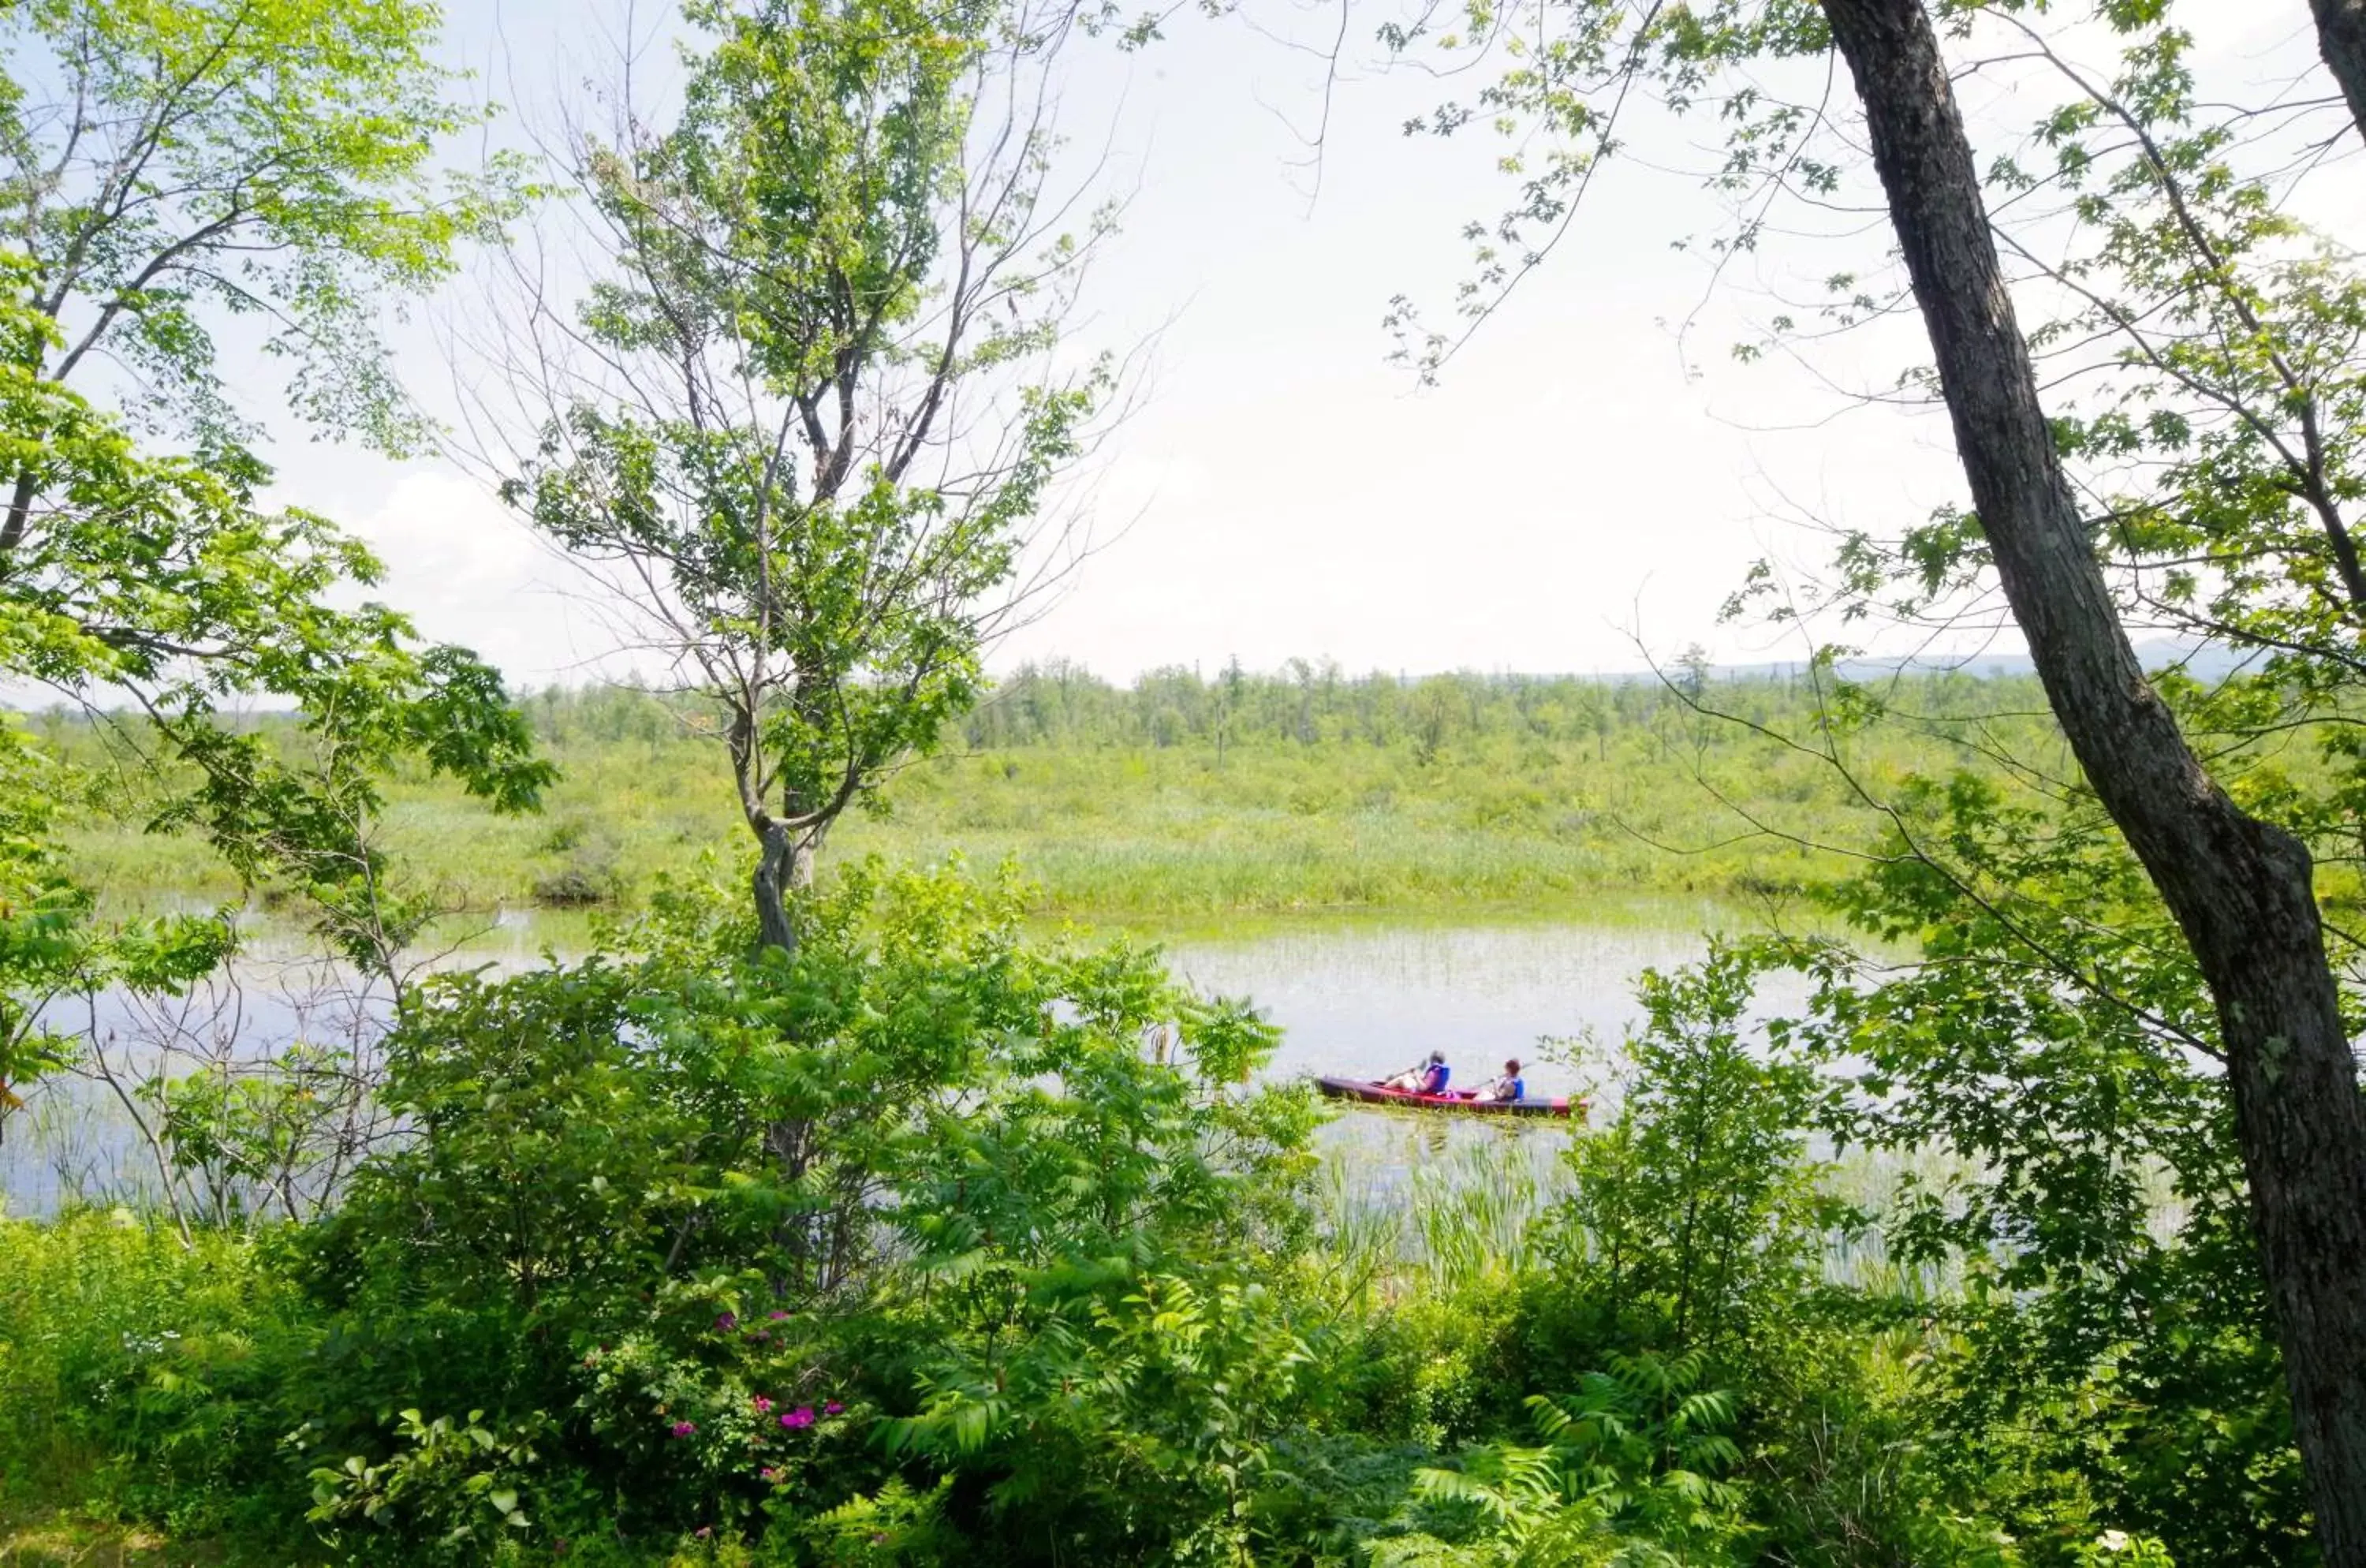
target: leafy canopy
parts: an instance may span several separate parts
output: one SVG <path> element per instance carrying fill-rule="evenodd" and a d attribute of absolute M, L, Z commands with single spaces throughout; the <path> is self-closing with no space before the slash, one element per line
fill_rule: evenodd
<path fill-rule="evenodd" d="M 1028 97 L 1045 45 L 992 7 L 914 6 L 904 0 L 770 0 L 750 9 L 700 4 L 689 15 L 713 39 L 694 60 L 678 124 L 581 148 L 580 179 L 607 267 L 580 306 L 578 339 L 588 361 L 528 393 L 544 412 L 504 494 L 556 540 L 610 581 L 645 619 L 673 678 L 717 704 L 743 818 L 761 848 L 758 891 L 767 942 L 790 940 L 778 901 L 803 880 L 829 825 L 979 696 L 982 663 L 1054 472 L 1077 455 L 1107 378 L 1099 368 L 1064 378 L 1049 361 L 1083 254 L 1041 197 L 1052 142 L 1042 100 Z"/>
<path fill-rule="evenodd" d="M 141 427 L 187 436 L 205 451 L 224 456 L 260 434 L 229 384 L 249 353 L 284 365 L 288 405 L 306 422 L 401 452 L 425 434 L 389 373 L 377 328 L 382 305 L 448 276 L 459 242 L 486 237 L 516 208 L 516 165 L 507 159 L 473 176 L 437 170 L 438 149 L 487 114 L 455 97 L 453 77 L 431 60 L 442 17 L 432 0 L 27 0 L 0 15 L 9 65 L 0 90 L 0 214 L 32 266 L 20 281 L 26 302 L 61 328 L 26 364 L 76 384 L 95 361 L 112 367 L 115 390 Z"/>

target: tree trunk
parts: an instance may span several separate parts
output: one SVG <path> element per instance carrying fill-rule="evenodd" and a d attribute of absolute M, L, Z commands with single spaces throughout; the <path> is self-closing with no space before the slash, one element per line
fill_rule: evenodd
<path fill-rule="evenodd" d="M 826 826 L 817 825 L 797 832 L 776 820 L 768 820 L 758 830 L 760 852 L 751 883 L 758 915 L 760 946 L 776 948 L 794 956 L 798 939 L 788 910 L 794 899 L 812 886 L 816 861 L 826 833 Z"/>
<path fill-rule="evenodd" d="M 26 534 L 32 505 L 37 497 L 37 478 L 29 467 L 20 472 L 13 487 L 6 513 L 5 522 L 0 522 L 0 573 L 5 573 Z"/>
<path fill-rule="evenodd" d="M 800 867 L 800 837 L 779 821 L 768 821 L 759 829 L 760 855 L 752 878 L 752 890 L 758 918 L 760 947 L 774 948 L 793 956 L 797 947 L 797 935 L 787 908 L 790 897 L 809 880 L 809 874 Z"/>
<path fill-rule="evenodd" d="M 2262 1270 L 2272 1304 L 2325 1559 L 2330 1568 L 2366 1568 L 2366 1119 L 2314 900 L 2310 856 L 2298 840 L 2245 815 L 2206 775 L 2133 655 L 2058 460 L 1989 229 L 1973 156 L 1922 0 L 1824 0 L 1824 10 L 1864 105 L 1874 157 L 1935 355 L 1962 463 L 2001 581 L 2056 714 L 2091 784 L 2142 862 L 2189 942 L 2218 1010 Z"/>
<path fill-rule="evenodd" d="M 759 947 L 774 949 L 794 959 L 799 940 L 789 905 L 810 882 L 810 839 L 775 819 L 766 818 L 757 829 L 760 853 L 751 881 L 759 925 Z M 775 1298 L 786 1301 L 800 1294 L 813 1285 L 812 1259 L 816 1251 L 811 1215 L 797 1213 L 775 1226 L 774 1240 L 786 1263 L 772 1271 L 771 1282 Z M 773 1120 L 765 1129 L 764 1148 L 779 1163 L 783 1188 L 792 1191 L 800 1185 L 815 1155 L 817 1126 L 806 1118 Z"/>
<path fill-rule="evenodd" d="M 2352 118 L 2361 135 L 2366 137 L 2366 0 L 2310 0 L 2319 33 L 2320 52 L 2341 88 Z"/>

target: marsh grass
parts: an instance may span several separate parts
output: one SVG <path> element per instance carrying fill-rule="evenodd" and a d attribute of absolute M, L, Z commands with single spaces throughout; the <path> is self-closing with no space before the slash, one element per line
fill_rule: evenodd
<path fill-rule="evenodd" d="M 992 755 L 922 763 L 895 781 L 880 812 L 847 821 L 831 840 L 825 862 L 872 854 L 924 864 L 960 854 L 979 864 L 1015 859 L 1040 891 L 1037 912 L 1052 916 L 1177 919 L 1348 911 L 1579 910 L 1610 897 L 1789 888 L 1829 866 L 1803 850 L 1762 845 L 1750 855 L 1667 856 L 1628 829 L 1637 821 L 1660 842 L 1709 838 L 1716 811 L 1704 797 L 1694 811 L 1554 818 L 1536 801 L 1489 817 L 1484 798 L 1504 786 L 1488 759 L 1425 773 L 1377 802 L 1295 809 L 1287 798 L 1310 783 L 1333 787 L 1387 759 L 1234 752 L 1222 767 L 1090 754 L 1031 754 L 1014 776 Z M 736 863 L 743 832 L 712 775 L 713 755 L 687 744 L 646 756 L 561 754 L 566 775 L 541 818 L 501 819 L 428 781 L 400 781 L 388 819 L 387 844 L 410 867 L 467 909 L 557 904 L 560 888 L 596 890 L 601 901 L 630 901 L 663 874 L 691 872 L 708 852 Z M 201 842 L 144 832 L 139 819 L 89 815 L 65 838 L 74 873 L 120 909 L 230 900 L 239 889 Z"/>
<path fill-rule="evenodd" d="M 78 1500 L 0 1495 L 0 1568 L 191 1568 L 199 1564 L 221 1564 L 225 1568 L 285 1563 L 282 1554 L 261 1557 L 237 1553 L 231 1544 L 216 1540 L 199 1543 L 173 1540 L 152 1529 L 92 1518 Z"/>
<path fill-rule="evenodd" d="M 1355 1122 L 1369 1123 L 1331 1140 L 1318 1185 L 1319 1209 L 1329 1252 L 1344 1261 L 1345 1271 L 1391 1295 L 1414 1289 L 1451 1289 L 1513 1278 L 1534 1263 L 1538 1222 L 1562 1190 L 1569 1134 L 1552 1129 L 1491 1124 L 1453 1129 L 1404 1115 L 1349 1113 Z"/>
<path fill-rule="evenodd" d="M 1570 912 L 1631 898 L 1701 896 L 1783 903 L 1834 872 L 1881 827 L 1840 773 L 1813 755 L 1688 710 L 1658 686 L 1506 676 L 1308 682 L 1245 676 L 1236 691 L 1166 673 L 1123 691 L 1068 671 L 1054 711 L 1050 675 L 1023 671 L 936 757 L 907 766 L 834 834 L 826 858 L 1019 860 L 1040 890 L 1039 913 L 1102 920 L 1193 920 L 1319 912 Z M 746 848 L 719 744 L 698 716 L 630 691 L 599 690 L 534 697 L 526 707 L 563 777 L 538 816 L 501 818 L 423 776 L 397 777 L 389 790 L 386 842 L 405 864 L 467 910 L 628 901 L 714 852 L 734 866 Z M 169 781 L 130 775 L 114 766 L 88 725 L 37 715 L 39 739 L 88 768 L 95 785 L 66 837 L 73 870 L 118 910 L 213 904 L 239 891 L 202 842 L 145 831 Z M 1970 744 L 1976 733 L 2023 728 L 2022 750 L 2042 750 L 2049 735 L 2015 682 L 1928 677 L 1906 699 L 1968 717 L 1881 727 L 1849 741 L 1851 766 L 1876 791 L 1910 773 L 1984 767 Z M 1796 681 L 1753 680 L 1713 685 L 1706 698 L 1771 728 L 1811 735 L 1818 720 L 1812 693 Z"/>
<path fill-rule="evenodd" d="M 1315 1189 L 1328 1266 L 1361 1297 L 1392 1300 L 1509 1282 L 1543 1266 L 1549 1225 L 1572 1187 L 1567 1150 L 1583 1131 L 1515 1124 L 1447 1127 L 1412 1113 L 1350 1112 L 1356 1120 L 1396 1124 L 1332 1138 Z M 1856 1150 L 1824 1165 L 1820 1187 L 1870 1222 L 1826 1233 L 1820 1259 L 1826 1282 L 1880 1299 L 1931 1304 L 1955 1299 L 1963 1286 L 1957 1265 L 1909 1265 L 1891 1257 L 1877 1221 L 1906 1178 L 1933 1185 L 1966 1165 L 1959 1156 L 1933 1149 L 1904 1152 Z M 2164 1226 L 2175 1222 L 2174 1198 L 2163 1185 L 2155 1205 Z"/>
<path fill-rule="evenodd" d="M 226 1232 L 200 1231 L 186 1241 L 161 1221 L 119 1209 L 77 1212 L 48 1224 L 0 1218 L 0 1538 L 25 1561 L 110 1561 L 109 1552 L 147 1551 L 142 1538 L 109 1529 L 117 1502 L 136 1515 L 138 1500 L 163 1478 L 115 1468 L 105 1461 L 113 1437 L 130 1425 L 169 1428 L 188 1419 L 181 1448 L 192 1475 L 206 1471 L 221 1434 L 198 1418 L 197 1401 L 268 1349 L 279 1326 L 278 1289 L 256 1264 L 254 1240 Z M 70 1517 L 50 1505 L 70 1495 L 82 1505 Z M 89 1554 L 59 1557 L 70 1545 Z"/>

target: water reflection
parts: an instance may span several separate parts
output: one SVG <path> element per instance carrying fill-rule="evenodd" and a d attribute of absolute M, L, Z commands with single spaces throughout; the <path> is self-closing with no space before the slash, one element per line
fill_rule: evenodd
<path fill-rule="evenodd" d="M 180 996 L 112 988 L 54 1000 L 39 1014 L 43 1022 L 83 1042 L 80 1062 L 33 1085 L 0 1131 L 0 1213 L 42 1215 L 68 1201 L 147 1205 L 161 1202 L 168 1172 L 161 1158 L 160 1104 L 142 1089 L 155 1079 L 179 1084 L 202 1072 L 234 1080 L 267 1060 L 293 1066 L 284 1054 L 301 1045 L 306 1065 L 296 1085 L 311 1118 L 347 1122 L 332 1140 L 341 1146 L 332 1169 L 342 1169 L 378 1122 L 370 1099 L 355 1087 L 377 1081 L 379 1054 L 389 1010 L 383 996 L 355 983 L 342 966 L 320 958 L 275 956 L 267 949 L 243 956 Z M 313 1163 L 291 1154 L 281 1176 L 293 1203 Z M 261 1201 L 263 1193 L 242 1179 L 233 1183 L 244 1200 Z"/>

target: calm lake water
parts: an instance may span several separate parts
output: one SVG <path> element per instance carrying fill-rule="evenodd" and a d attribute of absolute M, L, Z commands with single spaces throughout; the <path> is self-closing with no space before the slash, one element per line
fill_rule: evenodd
<path fill-rule="evenodd" d="M 1711 906 L 1681 905 L 1587 922 L 1464 924 L 1311 919 L 1172 937 L 1163 942 L 1169 964 L 1203 992 L 1250 998 L 1285 1033 L 1268 1077 L 1383 1076 L 1442 1048 L 1462 1084 L 1484 1081 L 1507 1055 L 1522 1059 L 1532 1094 L 1589 1092 L 1597 1086 L 1566 1044 L 1539 1049 L 1539 1042 L 1590 1040 L 1607 1051 L 1638 1015 L 1631 991 L 1643 968 L 1680 964 L 1701 955 L 1707 929 L 1733 918 Z M 35 1090 L 29 1111 L 12 1117 L 0 1153 L 0 1204 L 15 1214 L 47 1213 L 72 1189 L 104 1190 L 106 1172 L 133 1152 L 130 1124 L 103 1088 L 58 1079 Z M 1509 1134 L 1502 1122 L 1358 1111 L 1341 1117 L 1325 1141 L 1353 1145 L 1389 1167 L 1472 1136 Z M 252 976 L 243 986 L 244 1022 L 266 1037 L 289 1032 L 303 981 Z M 515 919 L 472 947 L 472 956 L 505 964 L 533 963 L 548 935 Z M 307 1026 L 317 1036 L 351 1022 L 328 1010 Z M 129 1019 L 101 1021 L 128 1034 Z"/>
<path fill-rule="evenodd" d="M 1531 1093 L 1561 1096 L 1588 1088 L 1580 1070 L 1566 1061 L 1567 1044 L 1538 1050 L 1539 1041 L 1617 1043 L 1638 1012 L 1632 996 L 1635 979 L 1645 968 L 1680 964 L 1701 955 L 1706 941 L 1697 930 L 1620 924 L 1399 925 L 1326 923 L 1269 929 L 1235 940 L 1189 939 L 1167 943 L 1168 961 L 1203 992 L 1248 997 L 1286 1032 L 1270 1074 L 1382 1077 L 1444 1049 L 1459 1085 L 1485 1082 L 1507 1056 L 1521 1059 Z"/>

